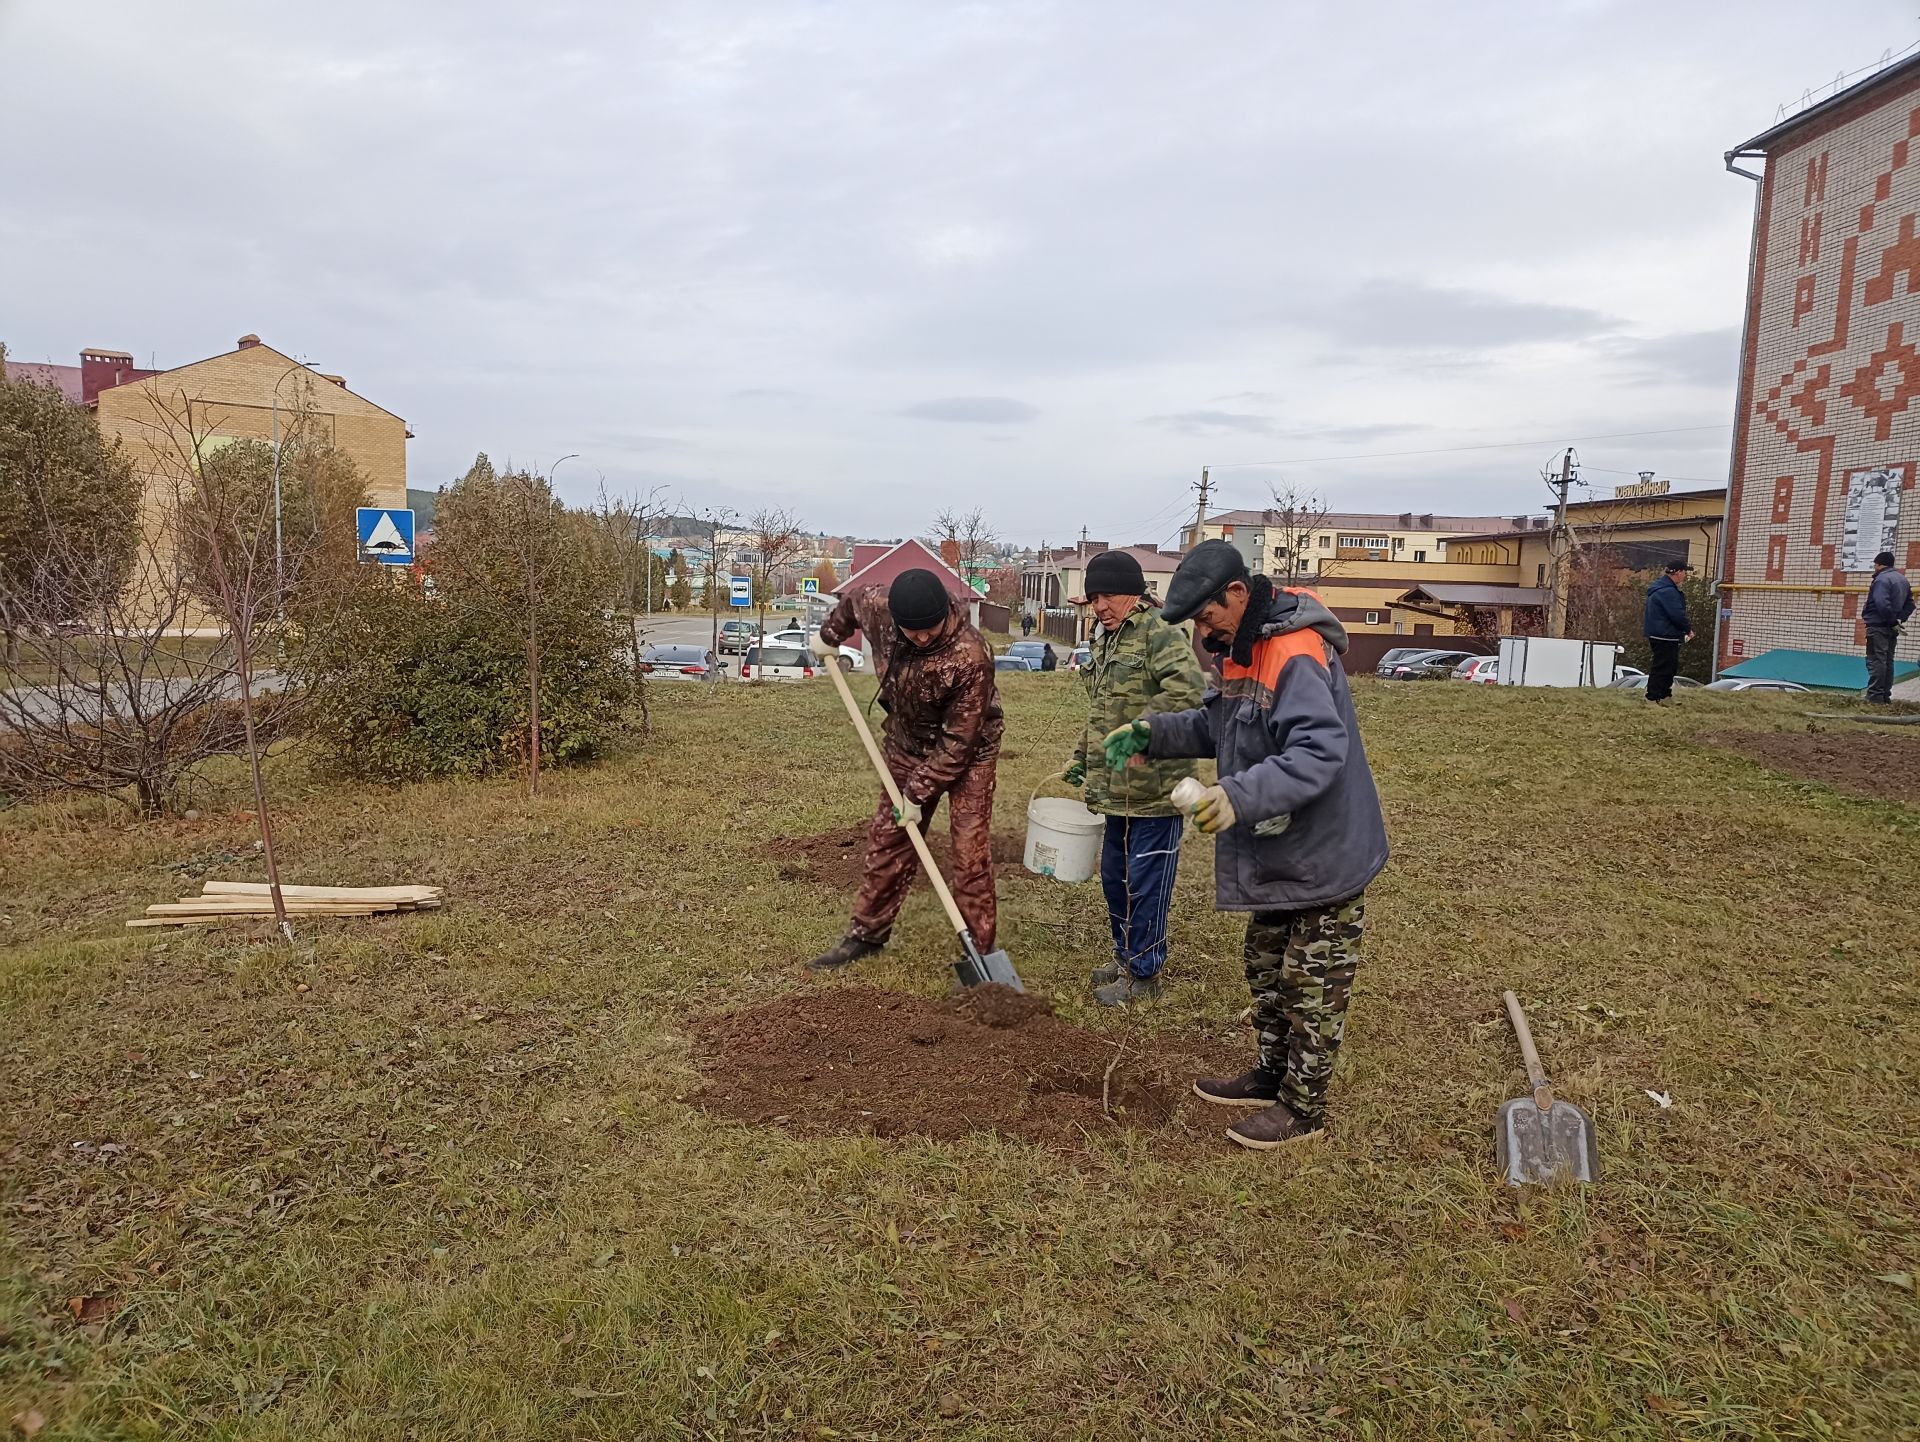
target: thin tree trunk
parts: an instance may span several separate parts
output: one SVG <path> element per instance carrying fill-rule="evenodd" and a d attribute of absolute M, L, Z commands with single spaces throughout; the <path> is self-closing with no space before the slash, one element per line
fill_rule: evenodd
<path fill-rule="evenodd" d="M 250 773 L 268 881 L 276 918 L 284 939 L 290 942 L 294 939 L 277 869 L 277 857 L 265 795 L 261 757 L 256 735 L 252 695 L 252 666 L 250 640 L 245 626 L 236 626 L 235 641 L 242 689 L 241 702 Z"/>
<path fill-rule="evenodd" d="M 629 610 L 629 617 L 636 693 L 642 716 L 642 735 L 651 735 L 651 724 L 645 672 L 642 668 L 639 618 Z"/>
<path fill-rule="evenodd" d="M 529 617 L 528 654 L 530 697 L 530 745 L 529 798 L 538 797 L 540 782 L 541 744 L 540 691 L 540 656 L 537 615 L 533 608 L 533 587 L 529 584 Z"/>

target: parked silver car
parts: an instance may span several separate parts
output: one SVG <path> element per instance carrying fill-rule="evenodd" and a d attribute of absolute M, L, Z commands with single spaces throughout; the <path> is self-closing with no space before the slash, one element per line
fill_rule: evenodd
<path fill-rule="evenodd" d="M 654 680 L 716 682 L 724 678 L 727 663 L 719 660 L 711 650 L 697 645 L 663 643 L 648 646 L 642 654 L 640 668 L 643 674 Z"/>

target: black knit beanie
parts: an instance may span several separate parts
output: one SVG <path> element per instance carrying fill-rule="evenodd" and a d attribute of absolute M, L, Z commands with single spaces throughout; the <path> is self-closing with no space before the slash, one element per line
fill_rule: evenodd
<path fill-rule="evenodd" d="M 904 630 L 927 630 L 942 624 L 949 616 L 951 603 L 947 591 L 936 574 L 924 568 L 913 568 L 901 572 L 891 583 L 888 595 L 889 610 L 896 624 Z"/>

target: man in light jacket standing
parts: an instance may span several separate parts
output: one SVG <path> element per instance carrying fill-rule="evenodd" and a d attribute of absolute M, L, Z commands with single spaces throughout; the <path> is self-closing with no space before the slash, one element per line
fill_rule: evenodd
<path fill-rule="evenodd" d="M 1108 765 L 1118 768 L 1140 753 L 1153 760 L 1212 755 L 1220 777 L 1193 809 L 1195 824 L 1216 839 L 1216 906 L 1252 912 L 1243 952 L 1258 1034 L 1258 1064 L 1238 1077 L 1199 1079 L 1193 1090 L 1208 1102 L 1252 1111 L 1227 1129 L 1232 1142 L 1266 1150 L 1319 1135 L 1324 1123 L 1327 1090 L 1361 947 L 1366 888 L 1387 862 L 1388 837 L 1339 656 L 1347 647 L 1345 630 L 1315 595 L 1250 575 L 1233 544 L 1214 539 L 1188 552 L 1169 585 L 1164 616 L 1171 624 L 1192 617 L 1207 648 L 1223 657 L 1217 682 L 1197 709 L 1134 720 L 1107 735 Z"/>
<path fill-rule="evenodd" d="M 1139 763 L 1118 771 L 1101 764 L 1088 771 L 1088 754 L 1114 728 L 1141 716 L 1198 707 L 1206 688 L 1187 635 L 1165 621 L 1149 599 L 1140 562 L 1125 551 L 1106 551 L 1087 561 L 1083 594 L 1070 602 L 1091 608 L 1099 624 L 1080 678 L 1088 691 L 1090 719 L 1063 780 L 1084 788 L 1085 805 L 1106 818 L 1101 871 L 1113 945 L 1113 961 L 1093 971 L 1094 997 L 1101 1006 L 1123 1006 L 1159 996 L 1167 950 L 1168 917 L 1184 822 L 1169 797 L 1175 784 L 1195 773 L 1191 762 L 1176 759 Z"/>
<path fill-rule="evenodd" d="M 1681 646 L 1694 636 L 1680 582 L 1692 568 L 1683 560 L 1667 565 L 1664 574 L 1649 587 L 1645 603 L 1643 631 L 1652 652 L 1645 697 L 1650 702 L 1660 703 L 1669 700 L 1678 670 Z"/>
<path fill-rule="evenodd" d="M 1868 673 L 1867 702 L 1881 704 L 1890 704 L 1895 648 L 1901 625 L 1912 616 L 1915 608 L 1911 588 L 1905 575 L 1895 568 L 1895 557 L 1892 551 L 1882 551 L 1874 558 L 1874 574 L 1861 615 L 1866 634 L 1866 654 Z"/>

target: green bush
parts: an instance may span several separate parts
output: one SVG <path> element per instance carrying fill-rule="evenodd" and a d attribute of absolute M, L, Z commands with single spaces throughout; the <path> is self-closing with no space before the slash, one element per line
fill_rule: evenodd
<path fill-rule="evenodd" d="M 622 629 L 602 613 L 589 558 L 569 544 L 573 522 L 535 477 L 496 477 L 483 456 L 466 478 L 441 494 L 435 542 L 422 553 L 434 579 L 431 589 L 410 577 L 368 573 L 343 607 L 335 623 L 305 639 L 294 664 L 309 693 L 311 735 L 351 774 L 388 781 L 484 775 L 525 762 L 529 738 L 527 565 L 534 567 L 539 621 L 542 765 L 585 762 L 596 757 L 623 728 L 633 677 L 620 649 Z"/>

